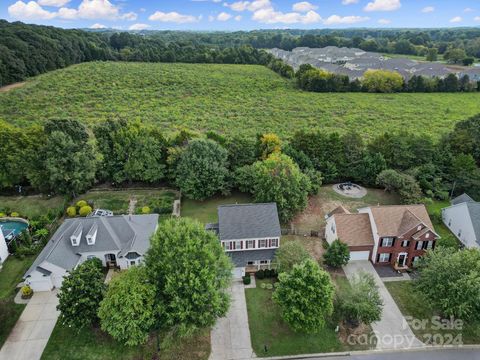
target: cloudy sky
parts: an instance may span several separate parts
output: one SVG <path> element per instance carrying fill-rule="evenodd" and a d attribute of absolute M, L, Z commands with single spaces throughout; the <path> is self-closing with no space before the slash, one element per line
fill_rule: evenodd
<path fill-rule="evenodd" d="M 226 30 L 245 30 L 265 28 L 335 28 L 358 27 L 429 27 L 480 26 L 480 0 L 316 0 L 308 1 L 274 0 L 229 1 L 219 0 L 38 0 L 34 1 L 22 0 L 0 0 L 0 18 L 12 21 L 18 20 L 28 23 L 45 24 L 68 28 L 111 28 L 139 30 L 144 29 Z"/>

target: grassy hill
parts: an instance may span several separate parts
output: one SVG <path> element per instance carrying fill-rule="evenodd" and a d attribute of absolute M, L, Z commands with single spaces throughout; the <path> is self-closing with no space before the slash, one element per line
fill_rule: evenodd
<path fill-rule="evenodd" d="M 240 133 L 255 134 L 259 132 L 273 131 L 285 136 L 296 129 L 318 127 L 342 132 L 352 129 L 362 132 L 366 137 L 388 130 L 409 130 L 419 132 L 429 132 L 437 136 L 452 128 L 453 124 L 480 111 L 480 93 L 430 94 L 419 94 L 309 93 L 295 89 L 294 84 L 262 66 L 237 65 L 138 63 L 99 62 L 81 64 L 42 75 L 28 81 L 24 86 L 0 93 L 0 118 L 14 124 L 42 123 L 46 119 L 72 117 L 90 124 L 112 117 L 123 117 L 156 124 L 166 129 L 182 126 L 200 130 L 215 130 L 228 133 Z"/>

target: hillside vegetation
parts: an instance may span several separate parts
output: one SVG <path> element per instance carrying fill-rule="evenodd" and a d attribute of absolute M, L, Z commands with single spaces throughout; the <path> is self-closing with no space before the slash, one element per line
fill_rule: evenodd
<path fill-rule="evenodd" d="M 350 93 L 309 93 L 296 89 L 293 82 L 282 78 L 263 66 L 243 65 L 95 62 L 76 65 L 32 78 L 23 87 L 0 93 L 0 119 L 16 125 L 41 124 L 47 119 L 70 118 L 77 119 L 89 125 L 111 118 L 139 119 L 144 122 L 155 124 L 167 130 L 182 126 L 203 131 L 214 130 L 226 133 L 241 133 L 252 135 L 261 132 L 273 131 L 280 135 L 288 136 L 296 130 L 317 127 L 328 131 L 335 130 L 343 133 L 349 130 L 355 130 L 367 137 L 389 130 L 404 130 L 422 133 L 427 132 L 437 137 L 451 129 L 455 123 L 479 112 L 480 93 L 444 93 L 426 94 L 422 93 L 382 94 Z"/>

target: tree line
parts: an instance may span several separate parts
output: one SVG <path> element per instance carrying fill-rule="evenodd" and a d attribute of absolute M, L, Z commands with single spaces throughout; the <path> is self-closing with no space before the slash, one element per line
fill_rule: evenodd
<path fill-rule="evenodd" d="M 345 134 L 327 133 L 319 129 L 297 131 L 290 138 L 280 139 L 276 134 L 260 134 L 255 138 L 225 135 L 214 132 L 202 134 L 184 129 L 168 134 L 154 126 L 143 124 L 139 121 L 111 120 L 98 124 L 90 130 L 76 120 L 49 120 L 43 127 L 37 126 L 18 128 L 4 122 L 0 122 L 0 146 L 4 151 L 4 158 L 0 165 L 0 186 L 5 191 L 14 189 L 16 185 L 30 186 L 38 192 L 66 194 L 74 196 L 87 190 L 96 183 L 110 182 L 116 185 L 135 182 L 154 184 L 166 184 L 179 188 L 186 197 L 201 200 L 236 189 L 251 193 L 255 201 L 262 202 L 274 201 L 278 203 L 282 220 L 287 221 L 306 206 L 308 195 L 316 193 L 322 182 L 331 183 L 349 180 L 368 186 L 377 186 L 399 193 L 404 202 L 411 203 L 427 198 L 447 199 L 451 193 L 467 192 L 474 197 L 480 198 L 480 114 L 456 124 L 455 128 L 437 141 L 425 134 L 397 133 L 384 133 L 366 141 L 358 133 L 350 132 Z"/>
<path fill-rule="evenodd" d="M 273 57 L 264 51 L 256 49 L 249 45 L 245 45 L 230 47 L 215 47 L 187 42 L 165 41 L 158 39 L 125 32 L 112 34 L 106 33 L 88 32 L 80 30 L 68 30 L 47 26 L 29 25 L 18 22 L 10 23 L 4 20 L 0 21 L 0 86 L 24 80 L 30 77 L 78 63 L 90 61 L 130 61 L 163 62 L 210 63 L 243 64 L 252 64 L 267 65 Z"/>
<path fill-rule="evenodd" d="M 309 64 L 301 64 L 296 73 L 291 66 L 279 59 L 272 59 L 267 65 L 270 69 L 287 78 L 295 78 L 297 87 L 305 91 L 319 92 L 364 92 L 383 93 L 406 92 L 471 92 L 480 91 L 480 81 L 472 81 L 467 74 L 460 77 L 454 74 L 448 74 L 445 78 L 433 77 L 428 77 L 420 75 L 414 75 L 408 80 L 403 78 L 401 74 L 395 71 L 381 70 L 377 70 L 371 69 L 366 71 L 361 78 L 352 79 L 347 75 L 334 73 L 321 69 L 316 68 Z"/>

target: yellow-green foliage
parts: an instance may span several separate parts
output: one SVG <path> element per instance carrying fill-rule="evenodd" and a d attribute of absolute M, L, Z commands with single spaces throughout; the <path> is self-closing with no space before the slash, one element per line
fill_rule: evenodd
<path fill-rule="evenodd" d="M 281 141 L 277 134 L 269 133 L 262 135 L 262 136 L 260 140 L 262 153 L 262 158 L 264 159 L 268 158 L 269 155 L 273 153 L 280 153 L 281 151 Z"/>
<path fill-rule="evenodd" d="M 84 200 L 80 200 L 76 203 L 76 207 L 81 208 L 88 205 L 86 201 Z"/>
<path fill-rule="evenodd" d="M 21 215 L 17 212 L 11 212 L 10 216 L 13 217 L 18 217 Z"/>
<path fill-rule="evenodd" d="M 260 133 L 274 132 L 282 138 L 300 129 L 322 128 L 324 132 L 357 130 L 366 138 L 391 130 L 397 131 L 428 132 L 437 138 L 453 128 L 454 123 L 479 113 L 480 93 L 410 93 L 388 94 L 352 93 L 317 93 L 301 91 L 295 87 L 294 81 L 285 79 L 263 66 L 242 65 L 94 62 L 72 66 L 30 79 L 23 87 L 0 93 L 0 118 L 12 124 L 23 125 L 42 123 L 47 119 L 61 118 L 70 115 L 90 125 L 94 123 L 121 116 L 128 119 L 139 119 L 143 122 L 157 124 L 168 131 L 184 126 L 200 131 L 215 130 L 230 134 L 245 134 L 253 137 Z"/>
<path fill-rule="evenodd" d="M 145 206 L 141 208 L 142 215 L 143 214 L 149 214 L 151 211 L 149 207 L 147 206 Z"/>
<path fill-rule="evenodd" d="M 365 72 L 363 76 L 363 86 L 367 88 L 369 92 L 391 93 L 402 90 L 403 84 L 403 77 L 399 73 L 395 71 L 379 70 L 370 69 Z"/>
<path fill-rule="evenodd" d="M 33 291 L 30 286 L 26 285 L 24 285 L 21 289 L 22 294 L 25 298 L 26 297 L 30 296 L 33 292 Z"/>
<path fill-rule="evenodd" d="M 73 217 L 76 216 L 77 213 L 76 208 L 75 206 L 71 206 L 69 207 L 68 207 L 66 212 L 69 217 Z"/>
<path fill-rule="evenodd" d="M 79 215 L 83 217 L 84 217 L 91 213 L 92 212 L 92 208 L 90 206 L 86 205 L 82 207 L 81 207 L 79 211 Z"/>
<path fill-rule="evenodd" d="M 6 214 L 4 212 L 0 212 L 0 219 L 2 217 L 6 217 Z"/>

